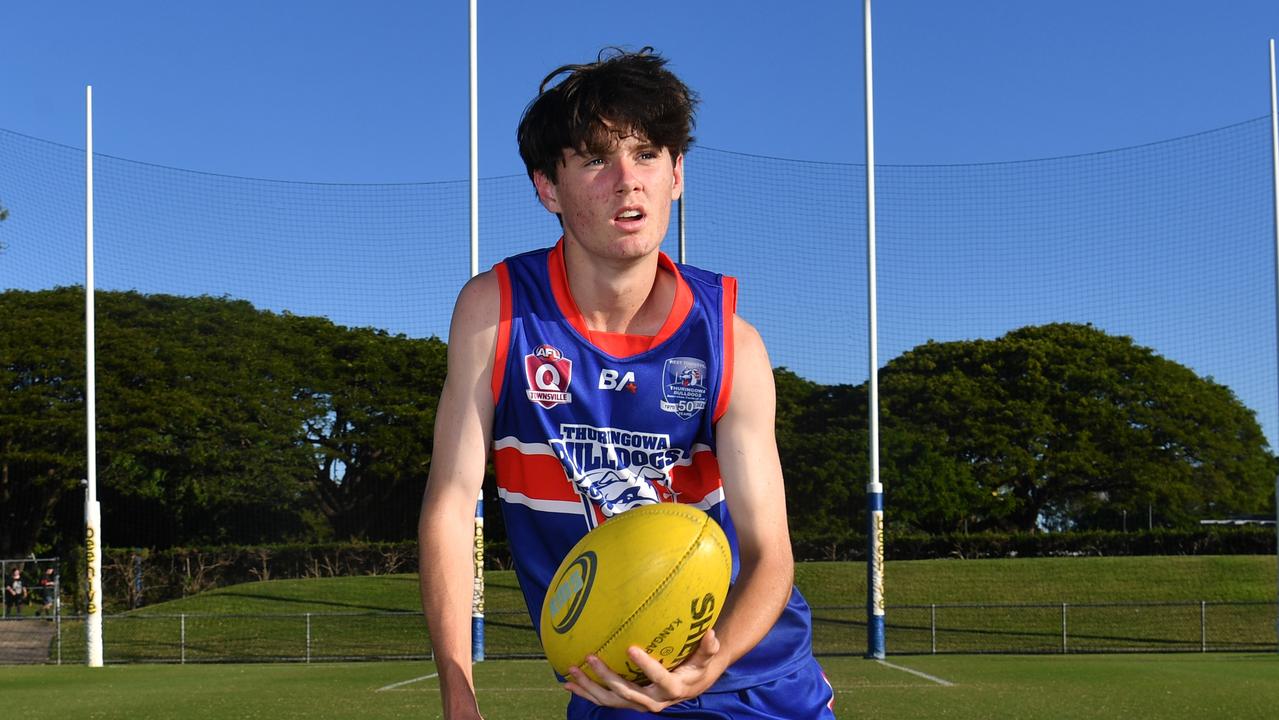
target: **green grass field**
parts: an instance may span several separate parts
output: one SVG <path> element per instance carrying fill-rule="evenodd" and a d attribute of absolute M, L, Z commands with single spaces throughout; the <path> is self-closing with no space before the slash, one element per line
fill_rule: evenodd
<path fill-rule="evenodd" d="M 1271 717 L 1279 703 L 1279 654 L 1180 654 L 1170 655 L 964 656 L 890 657 L 887 665 L 858 658 L 827 658 L 822 661 L 837 693 L 837 713 L 840 718 L 1105 718 L 1129 717 L 1203 720 L 1208 718 Z M 6 667 L 0 674 L 0 695 L 9 709 L 36 712 L 41 716 L 131 720 L 182 718 L 190 720 L 358 718 L 364 720 L 440 717 L 438 685 L 430 663 L 387 662 L 253 665 L 130 665 L 91 669 L 83 667 Z M 475 667 L 482 709 L 490 720 L 562 718 L 566 696 L 541 661 L 488 661 Z"/>
<path fill-rule="evenodd" d="M 1119 717 L 1202 718 L 1269 717 L 1279 705 L 1279 653 L 1273 652 L 1275 565 L 1274 557 L 1164 557 L 889 562 L 889 658 L 886 665 L 854 656 L 864 647 L 864 565 L 849 563 L 811 563 L 797 567 L 797 582 L 817 611 L 819 639 L 837 635 L 843 649 L 817 648 L 837 694 L 839 717 L 920 718 L 1106 718 Z M 438 684 L 429 661 L 335 662 L 356 643 L 407 654 L 425 654 L 427 642 L 414 575 L 276 581 L 239 585 L 109 618 L 105 631 L 108 668 L 83 668 L 82 628 L 67 622 L 63 666 L 11 666 L 0 669 L 0 695 L 6 707 L 51 716 L 145 720 L 152 718 L 440 718 Z M 1050 653 L 1059 636 L 1057 617 L 1048 617 L 1047 631 L 1019 628 L 1026 614 L 1012 609 L 997 628 L 977 627 L 973 618 L 952 616 L 948 626 L 989 645 L 1000 634 L 1043 632 L 1046 655 L 903 654 L 913 617 L 930 604 L 1069 604 L 1188 602 L 1263 603 L 1262 652 L 1139 654 Z M 477 686 L 487 718 L 560 718 L 567 698 L 542 660 L 489 660 L 476 667 Z M 488 575 L 489 648 L 527 642 L 531 636 L 520 593 L 511 572 Z M 217 646 L 230 641 L 249 659 L 304 656 L 300 627 L 309 612 L 316 663 L 209 664 Z M 1077 633 L 1105 639 L 1132 633 L 1165 633 L 1160 615 L 1151 614 L 1141 627 L 1143 608 L 1124 608 L 1123 630 L 1093 627 L 1072 608 Z M 173 660 L 180 616 L 186 621 L 186 664 L 136 664 L 138 660 Z M 130 664 L 109 664 L 127 650 Z"/>
<path fill-rule="evenodd" d="M 1273 601 L 1276 595 L 1276 559 L 1272 556 L 1163 556 L 1159 557 L 1102 557 L 960 560 L 888 561 L 886 568 L 886 594 L 889 605 L 941 603 L 1057 603 L 1206 600 L 1211 601 Z M 305 612 L 417 611 L 421 606 L 415 575 L 279 580 L 220 588 L 197 596 L 143 608 L 138 614 L 207 613 L 233 614 Z M 812 605 L 860 605 L 865 603 L 865 564 L 846 562 L 810 562 L 796 565 L 796 582 Z M 512 570 L 486 574 L 487 608 L 494 611 L 524 611 L 524 603 Z"/>
<path fill-rule="evenodd" d="M 1200 556 L 1196 557 L 1079 558 L 908 561 L 887 563 L 888 648 L 902 653 L 1007 652 L 1061 652 L 1063 603 L 1068 603 L 1069 651 L 1226 649 L 1265 652 L 1274 647 L 1275 559 L 1267 556 Z M 241 660 L 339 660 L 377 655 L 403 659 L 427 656 L 428 642 L 421 616 L 416 575 L 278 580 L 241 584 L 107 618 L 107 662 Z M 815 610 L 815 648 L 819 654 L 857 654 L 864 649 L 865 566 L 857 563 L 804 563 L 796 568 L 797 583 Z M 512 572 L 494 572 L 487 576 L 487 645 L 492 656 L 535 656 L 540 652 Z M 83 658 L 83 632 L 72 622 L 64 628 L 62 657 L 73 664 Z M 1105 603 L 1179 603 L 1175 606 L 1105 605 Z"/>

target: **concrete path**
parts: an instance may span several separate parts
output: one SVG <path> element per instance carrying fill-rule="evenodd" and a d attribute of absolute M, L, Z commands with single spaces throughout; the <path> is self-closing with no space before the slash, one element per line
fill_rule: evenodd
<path fill-rule="evenodd" d="M 42 617 L 37 618 L 24 616 L 0 619 L 0 664 L 37 664 L 50 662 L 50 649 L 55 633 L 55 623 Z"/>

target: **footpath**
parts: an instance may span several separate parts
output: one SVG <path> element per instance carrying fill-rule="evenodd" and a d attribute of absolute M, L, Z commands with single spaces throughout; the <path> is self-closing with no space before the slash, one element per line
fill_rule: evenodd
<path fill-rule="evenodd" d="M 42 617 L 12 617 L 0 619 L 0 664 L 41 664 L 49 661 L 51 643 L 54 637 L 55 629 L 54 623 Z"/>

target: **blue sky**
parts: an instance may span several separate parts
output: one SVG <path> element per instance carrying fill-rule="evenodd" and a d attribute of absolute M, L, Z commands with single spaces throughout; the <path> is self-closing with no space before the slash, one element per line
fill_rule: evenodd
<path fill-rule="evenodd" d="M 1227 184 L 1237 165 L 1214 166 L 1217 148 L 1258 148 L 1258 125 L 1246 125 L 1244 141 L 1164 142 L 1254 120 L 1269 113 L 1268 39 L 1279 35 L 1279 1 L 1237 0 L 1209 6 L 1181 1 L 971 2 L 879 0 L 874 15 L 877 161 L 885 166 L 881 261 L 909 272 L 881 280 L 882 362 L 922 341 L 995 336 L 1028 322 L 1094 321 L 1233 386 L 1275 438 L 1279 428 L 1272 261 L 1264 236 L 1264 167 L 1248 165 L 1248 197 Z M 132 161 L 227 176 L 319 183 L 429 183 L 465 180 L 468 174 L 467 3 L 309 0 L 201 3 L 66 0 L 55 3 L 11 3 L 0 17 L 0 129 L 82 149 L 84 85 L 94 85 L 95 151 Z M 698 236 L 720 242 L 726 227 L 761 244 L 696 249 L 691 259 L 743 277 L 743 313 L 761 328 L 776 361 L 821 382 L 861 382 L 865 378 L 861 199 L 852 163 L 863 163 L 862 2 L 649 2 L 643 12 L 576 0 L 556 3 L 480 2 L 480 147 L 483 178 L 523 175 L 514 140 L 514 124 L 546 72 L 562 63 L 588 61 L 604 46 L 655 46 L 702 96 L 697 142 L 719 152 L 690 155 L 690 167 L 733 180 L 714 191 L 763 211 L 751 229 L 738 217 L 701 214 Z M 266 185 L 156 170 L 112 206 L 105 181 L 99 232 L 143 235 L 132 223 L 151 209 L 187 221 L 186 243 L 212 252 L 197 263 L 179 255 L 174 267 L 205 263 L 235 281 L 208 289 L 156 265 L 99 257 L 106 285 L 155 292 L 230 292 L 266 307 L 304 312 L 337 298 L 349 315 L 318 309 L 341 323 L 443 333 L 452 296 L 465 277 L 462 261 L 402 272 L 433 273 L 431 294 L 375 297 L 348 282 L 351 260 L 303 268 L 304 288 L 277 302 L 272 272 L 329 225 L 338 247 L 379 219 L 384 236 L 363 235 L 367 244 L 386 241 L 421 262 L 423 238 L 400 230 L 411 218 L 378 218 L 384 190 L 315 189 L 316 218 L 277 217 L 271 197 L 229 219 L 196 194 L 164 195 L 174 183 L 208 189 L 214 199 L 257 195 Z M 63 153 L 59 205 L 19 207 L 33 189 L 6 187 L 0 166 L 0 199 L 14 211 L 0 235 L 11 246 L 0 269 L 0 288 L 73 282 L 79 259 L 75 158 Z M 482 228 L 486 267 L 528 215 L 555 231 L 519 179 L 494 183 Z M 758 248 L 800 235 L 827 243 L 791 249 L 818 271 L 794 272 L 786 262 L 760 262 Z M 1204 204 L 1194 185 L 1176 185 L 1183 151 L 1200 160 L 1193 173 L 1216 192 L 1209 212 L 1181 221 L 1180 211 Z M 1058 202 L 1055 184 L 1083 167 L 1108 174 Z M 453 211 L 439 236 L 465 236 L 464 192 L 450 186 Z M 786 163 L 742 161 L 748 154 L 817 162 L 802 189 Z M 149 232 L 149 261 L 173 249 L 176 237 L 163 222 Z M 1170 232 L 1180 253 L 1170 260 L 1131 256 L 1126 248 L 1157 249 Z M 1248 249 L 1194 245 L 1224 227 Z M 1125 200 L 1136 211 L 1116 229 L 1110 203 Z M 944 235 L 967 242 L 941 257 L 930 244 Z M 962 203 L 968 216 L 931 216 L 929 202 L 940 208 Z M 411 263 L 387 252 L 371 276 Z M 132 165 L 103 163 L 104 178 L 129 177 Z M 783 194 L 789 217 L 778 217 L 766 203 Z M 1161 286 L 1132 276 L 1147 265 L 1153 279 L 1179 278 Z M 1083 249 L 1109 261 L 1090 267 L 1077 257 Z M 222 223 L 233 236 L 205 237 L 199 233 Z M 30 279 L 51 267 L 64 274 L 44 283 Z M 1030 214 L 1002 216 L 1001 198 Z M 276 255 L 252 256 L 258 245 L 274 242 Z M 972 293 L 955 280 L 985 277 Z M 1147 173 L 1131 163 L 1162 162 Z M 1067 158 L 1102 153 L 1093 163 Z M 348 213 L 326 212 L 350 201 Z"/>
<path fill-rule="evenodd" d="M 149 163 L 243 176 L 326 182 L 417 182 L 467 177 L 467 3 L 460 0 L 421 2 L 298 0 L 194 2 L 61 0 L 7 4 L 0 22 L 0 128 L 83 147 L 83 85 L 94 84 L 97 151 Z M 941 164 L 1044 158 L 1135 145 L 1219 127 L 1267 113 L 1267 39 L 1279 34 L 1279 4 L 1270 0 L 1232 0 L 1208 6 L 1181 0 L 1077 0 L 1068 4 L 1011 0 L 881 2 L 875 5 L 877 159 L 882 163 Z M 706 147 L 798 159 L 862 163 L 862 2 L 648 2 L 639 11 L 579 0 L 544 3 L 480 1 L 481 174 L 489 176 L 521 172 L 513 140 L 514 121 L 548 69 L 592 57 L 602 45 L 656 46 L 704 97 L 698 136 Z"/>

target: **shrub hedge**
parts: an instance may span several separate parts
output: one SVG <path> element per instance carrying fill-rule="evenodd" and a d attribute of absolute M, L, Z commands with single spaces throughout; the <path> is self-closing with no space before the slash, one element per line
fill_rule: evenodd
<path fill-rule="evenodd" d="M 1056 533 L 990 532 L 971 534 L 957 533 L 936 535 L 887 533 L 884 541 L 886 557 L 891 560 L 916 560 L 942 558 L 995 558 L 1095 556 L 1200 555 L 1239 555 L 1272 554 L 1276 553 L 1276 532 L 1273 526 L 1214 526 L 1184 530 L 1162 529 L 1130 532 L 1108 531 L 1085 531 Z M 856 561 L 866 559 L 866 539 L 864 535 L 848 533 L 835 535 L 796 536 L 792 538 L 796 560 L 823 560 Z"/>

